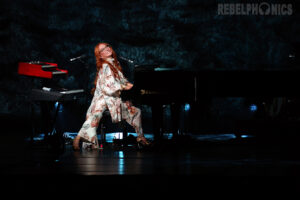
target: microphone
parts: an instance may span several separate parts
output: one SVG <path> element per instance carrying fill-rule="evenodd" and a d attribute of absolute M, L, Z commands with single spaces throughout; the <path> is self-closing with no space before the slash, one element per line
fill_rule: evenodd
<path fill-rule="evenodd" d="M 126 61 L 130 63 L 134 63 L 134 61 L 127 58 L 121 57 L 123 56 L 119 56 L 119 58 Z"/>
<path fill-rule="evenodd" d="M 71 62 L 77 60 L 78 59 L 85 58 L 87 56 L 84 54 L 81 55 L 77 57 L 73 58 L 70 59 Z"/>

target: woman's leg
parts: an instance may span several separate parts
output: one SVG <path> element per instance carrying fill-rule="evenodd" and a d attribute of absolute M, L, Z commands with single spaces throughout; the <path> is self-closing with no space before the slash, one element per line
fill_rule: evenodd
<path fill-rule="evenodd" d="M 104 101 L 101 103 L 102 102 L 98 102 L 97 101 L 98 105 L 96 110 L 96 106 L 91 105 L 93 109 L 89 109 L 89 111 L 87 114 L 86 120 L 83 124 L 83 125 L 78 134 L 76 138 L 74 139 L 73 143 L 73 147 L 76 151 L 76 149 L 80 149 L 79 145 L 79 141 L 82 140 L 85 142 L 94 144 L 93 145 L 93 148 L 97 148 L 98 147 L 97 130 L 99 123 L 102 117 L 103 112 L 106 108 L 106 105 Z"/>
<path fill-rule="evenodd" d="M 142 141 L 145 144 L 149 144 L 149 143 L 145 138 L 143 132 L 142 125 L 142 121 L 141 110 L 138 108 L 134 106 L 129 102 L 122 102 L 122 118 L 126 120 L 135 130 L 138 136 L 137 139 L 138 142 Z"/>

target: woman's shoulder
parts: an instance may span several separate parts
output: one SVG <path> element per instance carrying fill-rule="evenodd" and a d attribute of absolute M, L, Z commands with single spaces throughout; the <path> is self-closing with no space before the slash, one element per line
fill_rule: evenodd
<path fill-rule="evenodd" d="M 103 70 L 109 69 L 109 65 L 107 63 L 103 63 L 102 66 Z"/>
<path fill-rule="evenodd" d="M 107 67 L 109 65 L 106 63 L 102 63 L 103 68 L 104 67 Z"/>

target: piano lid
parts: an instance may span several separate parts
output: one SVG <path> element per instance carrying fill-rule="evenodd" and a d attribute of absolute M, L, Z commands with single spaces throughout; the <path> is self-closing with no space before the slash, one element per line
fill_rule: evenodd
<path fill-rule="evenodd" d="M 59 69 L 57 64 L 55 63 L 44 62 L 38 61 L 33 61 L 29 62 L 19 62 L 18 67 L 18 74 L 23 75 L 32 76 L 36 77 L 52 79 L 55 76 L 64 74 L 68 74 L 68 72 L 67 70 Z"/>

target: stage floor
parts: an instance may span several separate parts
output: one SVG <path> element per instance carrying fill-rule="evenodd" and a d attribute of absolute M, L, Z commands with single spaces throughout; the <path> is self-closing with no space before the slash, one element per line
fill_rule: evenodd
<path fill-rule="evenodd" d="M 37 144 L 30 146 L 27 142 L 23 143 L 21 138 L 12 140 L 12 136 L 8 136 L 6 142 L 2 140 L 0 153 L 1 173 L 10 181 L 12 176 L 20 187 L 26 187 L 29 180 L 34 180 L 36 187 L 42 187 L 39 182 L 54 184 L 56 188 L 69 187 L 85 182 L 96 182 L 95 186 L 104 185 L 111 190 L 115 187 L 120 187 L 124 189 L 135 188 L 143 189 L 145 185 L 152 186 L 157 189 L 174 188 L 194 188 L 198 185 L 232 187 L 249 186 L 262 187 L 266 184 L 277 187 L 282 184 L 299 185 L 300 165 L 299 146 L 296 141 L 259 141 L 254 137 L 250 137 L 221 140 L 217 139 L 207 140 L 208 135 L 204 140 L 192 140 L 185 138 L 175 140 L 167 139 L 156 142 L 149 149 L 138 150 L 135 146 L 117 147 L 110 143 L 106 144 L 102 150 L 89 150 L 73 151 L 71 144 L 66 144 L 64 150 L 53 150 Z M 211 138 L 218 138 L 215 134 Z M 196 181 L 197 185 L 191 184 Z"/>

